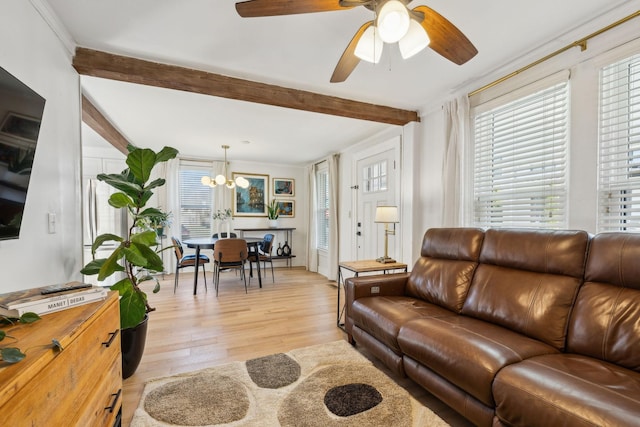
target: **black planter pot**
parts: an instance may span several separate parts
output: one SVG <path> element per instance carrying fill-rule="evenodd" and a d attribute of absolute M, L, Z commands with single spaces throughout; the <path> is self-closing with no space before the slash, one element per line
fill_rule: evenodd
<path fill-rule="evenodd" d="M 141 323 L 134 327 L 121 330 L 122 371 L 124 380 L 134 374 L 141 360 L 144 351 L 147 333 L 148 315 L 145 315 L 145 317 Z"/>

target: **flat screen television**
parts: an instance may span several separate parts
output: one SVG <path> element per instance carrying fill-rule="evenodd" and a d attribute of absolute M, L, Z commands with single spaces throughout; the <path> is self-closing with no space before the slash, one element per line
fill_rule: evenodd
<path fill-rule="evenodd" d="M 19 238 L 22 221 L 33 163 L 45 104 L 45 99 L 0 66 L 0 240 L 13 239 Z"/>

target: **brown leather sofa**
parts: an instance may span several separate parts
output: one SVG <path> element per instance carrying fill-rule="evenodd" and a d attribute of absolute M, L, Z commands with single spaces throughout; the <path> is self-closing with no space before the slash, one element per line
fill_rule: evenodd
<path fill-rule="evenodd" d="M 345 283 L 347 301 L 345 325 L 349 341 L 365 347 L 398 375 L 406 375 L 475 424 L 481 426 L 640 426 L 640 234 L 620 233 L 602 233 L 593 237 L 582 231 L 443 228 L 428 230 L 424 237 L 420 256 L 410 273 L 364 276 L 347 279 Z"/>

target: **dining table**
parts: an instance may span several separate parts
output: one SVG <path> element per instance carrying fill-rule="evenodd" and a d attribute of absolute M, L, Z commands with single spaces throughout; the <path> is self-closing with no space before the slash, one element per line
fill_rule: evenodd
<path fill-rule="evenodd" d="M 217 241 L 223 239 L 210 237 L 210 238 L 205 237 L 203 238 L 194 238 L 186 239 L 182 242 L 189 248 L 195 248 L 195 263 L 194 286 L 193 294 L 197 295 L 197 283 L 199 264 L 199 256 L 202 249 L 208 250 L 209 249 L 213 250 Z M 263 238 L 257 238 L 247 237 L 242 239 L 247 242 L 248 252 L 248 257 L 250 269 L 250 277 L 253 277 L 252 258 L 255 260 L 257 267 L 257 272 L 259 287 L 262 288 L 262 287 L 258 247 L 263 240 Z"/>

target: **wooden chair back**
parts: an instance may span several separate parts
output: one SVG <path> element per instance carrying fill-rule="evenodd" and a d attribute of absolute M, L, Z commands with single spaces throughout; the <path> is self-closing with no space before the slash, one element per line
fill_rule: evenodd
<path fill-rule="evenodd" d="M 215 242 L 214 249 L 214 261 L 220 264 L 235 263 L 243 263 L 247 260 L 248 254 L 248 250 L 246 240 L 235 238 L 230 238 L 228 239 L 221 239 Z"/>

